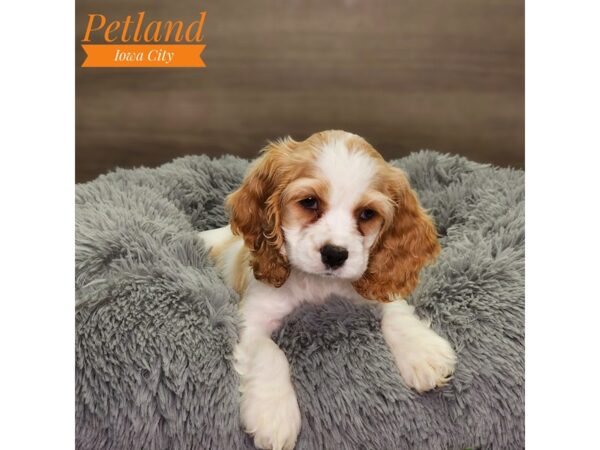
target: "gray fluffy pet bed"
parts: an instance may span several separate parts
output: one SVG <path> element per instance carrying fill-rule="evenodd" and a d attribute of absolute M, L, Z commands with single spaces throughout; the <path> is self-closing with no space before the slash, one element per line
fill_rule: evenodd
<path fill-rule="evenodd" d="M 227 222 L 222 199 L 240 183 L 248 162 L 231 156 L 213 160 L 204 156 L 189 156 L 155 169 L 120 170 L 76 187 L 76 441 L 78 449 L 253 449 L 251 439 L 241 430 L 238 409 L 238 379 L 232 367 L 231 353 L 237 334 L 237 295 L 225 286 L 210 263 L 196 233 L 201 230 L 222 226 Z M 446 388 L 419 395 L 405 387 L 380 332 L 376 305 L 354 306 L 339 297 L 322 306 L 304 307 L 294 313 L 274 337 L 288 357 L 302 415 L 302 426 L 296 449 L 516 449 L 524 447 L 524 184 L 522 171 L 496 168 L 425 150 L 394 162 L 406 171 L 421 200 L 435 218 L 443 250 L 437 262 L 422 272 L 422 281 L 409 300 L 418 307 L 419 314 L 431 318 L 433 328 L 453 342 L 459 361 L 453 381 Z"/>

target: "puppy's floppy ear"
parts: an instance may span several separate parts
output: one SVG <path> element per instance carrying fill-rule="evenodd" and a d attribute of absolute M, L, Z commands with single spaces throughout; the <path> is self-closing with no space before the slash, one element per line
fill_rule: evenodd
<path fill-rule="evenodd" d="M 386 224 L 379 239 L 371 250 L 368 266 L 362 278 L 353 283 L 356 290 L 365 298 L 387 302 L 397 297 L 406 297 L 417 285 L 420 270 L 427 264 L 433 261 L 440 251 L 436 230 L 432 221 L 420 205 L 403 172 L 390 166 L 390 178 L 388 183 L 389 193 L 395 204 L 395 209 L 392 223 Z"/>
<path fill-rule="evenodd" d="M 289 154 L 295 142 L 288 138 L 277 142 L 271 143 L 263 150 L 263 155 L 252 164 L 241 186 L 226 199 L 226 205 L 230 214 L 230 224 L 233 233 L 242 236 L 246 245 L 251 249 L 253 270 L 256 279 L 266 282 L 276 287 L 282 286 L 290 274 L 290 267 L 287 258 L 281 251 L 284 240 L 281 228 L 280 199 L 281 191 L 285 185 L 283 181 L 284 166 L 288 163 Z"/>

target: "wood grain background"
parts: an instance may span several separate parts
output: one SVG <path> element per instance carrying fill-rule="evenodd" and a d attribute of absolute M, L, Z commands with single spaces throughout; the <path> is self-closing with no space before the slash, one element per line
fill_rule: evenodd
<path fill-rule="evenodd" d="M 184 154 L 235 154 L 252 158 L 268 139 L 288 135 L 300 140 L 322 129 L 341 128 L 364 136 L 387 158 L 395 158 L 423 148 L 461 154 L 475 160 L 516 167 L 524 167 L 524 6 L 522 0 L 383 0 L 363 1 L 269 0 L 245 1 L 76 0 L 76 181 L 88 181 L 115 167 L 155 166 Z M 203 55 L 207 69 L 81 69 L 84 56 L 80 44 L 89 13 L 103 13 L 110 19 L 122 19 L 144 9 L 149 19 L 193 19 L 199 11 L 207 10 L 204 32 L 206 49 Z"/>

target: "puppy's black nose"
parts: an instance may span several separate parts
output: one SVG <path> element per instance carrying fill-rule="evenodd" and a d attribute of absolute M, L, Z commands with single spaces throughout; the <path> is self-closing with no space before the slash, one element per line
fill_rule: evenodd
<path fill-rule="evenodd" d="M 348 257 L 348 252 L 345 248 L 328 244 L 325 244 L 320 250 L 322 262 L 328 267 L 334 269 L 342 266 Z"/>

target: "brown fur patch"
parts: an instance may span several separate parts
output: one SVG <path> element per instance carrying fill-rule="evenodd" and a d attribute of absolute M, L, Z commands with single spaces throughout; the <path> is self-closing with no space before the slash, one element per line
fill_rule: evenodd
<path fill-rule="evenodd" d="M 263 151 L 263 156 L 252 165 L 240 188 L 227 197 L 226 204 L 230 213 L 230 221 L 232 232 L 242 236 L 246 245 L 250 248 L 252 265 L 255 277 L 276 287 L 281 286 L 289 276 L 290 268 L 287 258 L 282 254 L 281 249 L 284 240 L 282 231 L 281 198 L 283 190 L 293 181 L 301 177 L 310 176 L 316 150 L 313 146 L 302 145 L 288 138 L 269 144 Z"/>
<path fill-rule="evenodd" d="M 377 232 L 381 227 L 383 222 L 383 218 L 381 216 L 377 216 L 365 221 L 357 217 L 357 226 L 362 236 L 368 236 L 369 234 Z"/>
<path fill-rule="evenodd" d="M 233 266 L 232 286 L 237 293 L 242 296 L 246 289 L 248 284 L 248 277 L 251 266 L 251 255 L 249 250 L 246 246 L 242 246 L 236 256 Z"/>
<path fill-rule="evenodd" d="M 364 194 L 362 198 L 355 209 L 355 215 L 358 228 L 362 235 L 368 235 L 377 231 L 381 228 L 384 223 L 392 221 L 394 212 L 394 204 L 388 196 L 378 191 L 374 190 Z M 375 216 L 367 220 L 363 220 L 359 217 L 364 209 L 369 209 L 375 211 Z"/>
<path fill-rule="evenodd" d="M 286 227 L 304 227 L 318 220 L 327 208 L 327 204 L 328 186 L 323 180 L 315 178 L 299 178 L 286 187 L 283 192 L 281 200 L 282 206 L 282 224 Z M 314 210 L 309 210 L 301 206 L 298 202 L 309 197 L 314 197 L 319 206 Z"/>
<path fill-rule="evenodd" d="M 440 249 L 435 228 L 430 218 L 421 207 L 403 172 L 388 165 L 380 180 L 381 188 L 387 190 L 388 194 L 394 201 L 396 205 L 392 222 L 384 224 L 384 228 L 379 239 L 371 250 L 368 267 L 361 279 L 353 283 L 356 290 L 366 298 L 387 302 L 396 297 L 406 297 L 417 285 L 420 271 L 426 264 L 434 260 L 439 253 Z"/>

